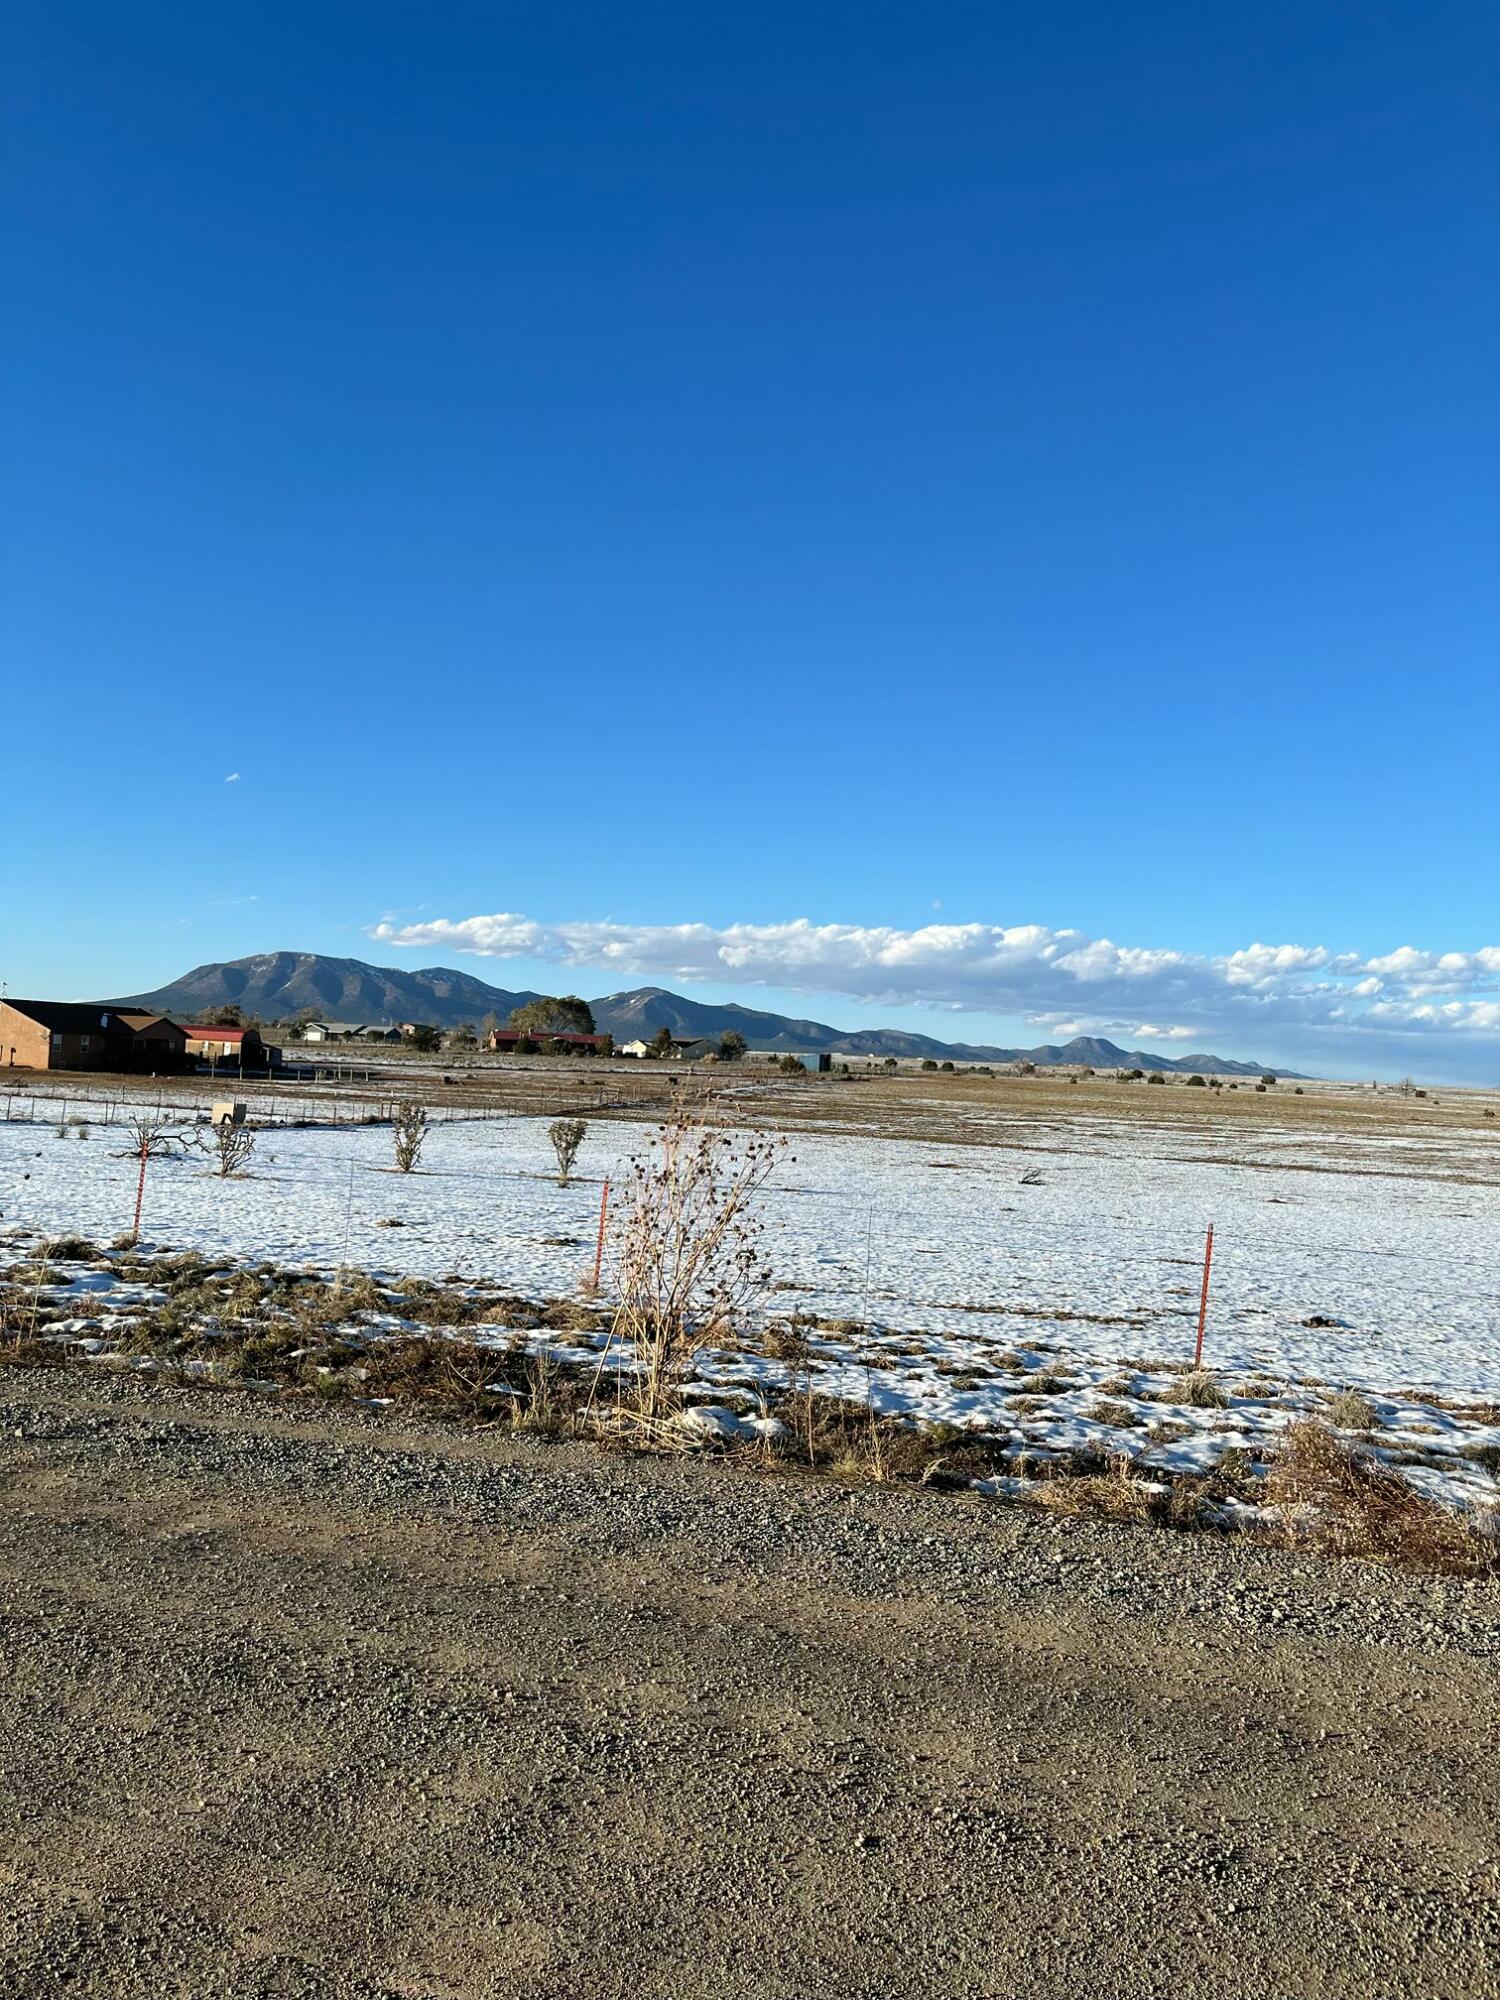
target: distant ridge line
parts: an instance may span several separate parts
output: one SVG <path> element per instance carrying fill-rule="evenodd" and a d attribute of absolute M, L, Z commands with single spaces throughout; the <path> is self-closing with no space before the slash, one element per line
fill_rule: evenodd
<path fill-rule="evenodd" d="M 308 1008 L 323 1019 L 374 1025 L 422 1021 L 449 1028 L 494 1014 L 502 1018 L 538 995 L 495 987 L 465 972 L 439 967 L 410 971 L 313 953 L 279 951 L 198 966 L 160 988 L 108 1002 L 194 1016 L 231 1004 L 266 1021 L 289 1019 Z M 1020 1048 L 953 1042 L 892 1028 L 843 1030 L 815 1020 L 790 1017 L 735 1004 L 702 1003 L 657 986 L 645 986 L 591 1000 L 597 1026 L 620 1042 L 650 1038 L 664 1027 L 675 1036 L 717 1038 L 733 1029 L 754 1049 L 791 1053 L 1005 1064 L 1030 1061 L 1038 1067 L 1133 1068 L 1172 1074 L 1297 1075 L 1289 1070 L 1202 1053 L 1179 1057 L 1123 1048 L 1102 1037 L 1077 1036 L 1066 1044 Z"/>

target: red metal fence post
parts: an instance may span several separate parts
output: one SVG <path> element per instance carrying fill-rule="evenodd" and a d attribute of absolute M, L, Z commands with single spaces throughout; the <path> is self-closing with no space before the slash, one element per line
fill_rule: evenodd
<path fill-rule="evenodd" d="M 138 1239 L 140 1230 L 149 1148 L 148 1143 L 143 1140 L 140 1151 L 140 1166 L 132 1236 Z"/>
<path fill-rule="evenodd" d="M 593 1288 L 597 1291 L 601 1281 L 606 1222 L 610 1185 L 610 1181 L 607 1176 L 603 1183 L 593 1279 Z"/>
<path fill-rule="evenodd" d="M 1208 1226 L 1194 1361 L 1195 1370 L 1201 1366 L 1205 1332 L 1214 1236 L 1214 1226 L 1211 1221 Z"/>

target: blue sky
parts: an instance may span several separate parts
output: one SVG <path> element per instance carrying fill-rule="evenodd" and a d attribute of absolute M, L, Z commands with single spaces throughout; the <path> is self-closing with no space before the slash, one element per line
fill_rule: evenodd
<path fill-rule="evenodd" d="M 1497 17 L 1484 5 L 648 6 L 112 5 L 20 0 L 4 28 L 6 275 L 0 976 L 13 991 L 84 994 L 157 985 L 196 962 L 280 947 L 469 969 L 503 984 L 606 990 L 646 979 L 844 1021 L 892 1020 L 967 1039 L 1048 1040 L 1074 1026 L 1345 1072 L 1500 1077 L 1496 635 Z"/>

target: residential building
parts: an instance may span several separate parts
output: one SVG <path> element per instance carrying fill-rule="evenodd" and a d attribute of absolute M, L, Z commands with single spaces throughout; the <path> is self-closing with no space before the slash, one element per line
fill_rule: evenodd
<path fill-rule="evenodd" d="M 483 1046 L 491 1052 L 502 1053 L 515 1048 L 518 1042 L 525 1040 L 539 1047 L 550 1046 L 568 1054 L 590 1055 L 600 1053 L 605 1039 L 602 1035 L 571 1032 L 557 1032 L 549 1034 L 538 1034 L 506 1028 L 490 1031 L 483 1039 Z"/>
<path fill-rule="evenodd" d="M 164 1017 L 95 1003 L 0 999 L 0 1068 L 159 1072 L 183 1067 L 187 1038 L 185 1032 Z"/>
<path fill-rule="evenodd" d="M 225 1026 L 214 1024 L 193 1024 L 186 1027 L 186 1051 L 189 1058 L 212 1063 L 257 1068 L 264 1066 L 271 1059 L 258 1031 L 252 1027 Z"/>

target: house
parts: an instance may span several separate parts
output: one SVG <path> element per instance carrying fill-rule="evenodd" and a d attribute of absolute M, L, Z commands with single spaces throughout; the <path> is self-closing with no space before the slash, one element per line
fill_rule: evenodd
<path fill-rule="evenodd" d="M 396 1028 L 353 1023 L 316 1021 L 304 1024 L 301 1039 L 309 1043 L 321 1043 L 359 1040 L 392 1043 L 402 1041 L 401 1031 Z"/>
<path fill-rule="evenodd" d="M 186 1056 L 187 1033 L 180 1025 L 163 1016 L 132 1010 L 118 1014 L 119 1022 L 130 1031 L 132 1042 L 132 1053 L 141 1057 L 142 1061 L 131 1065 L 155 1071 L 182 1068 Z"/>
<path fill-rule="evenodd" d="M 525 1041 L 564 1053 L 583 1055 L 598 1054 L 603 1047 L 605 1038 L 601 1035 L 566 1031 L 538 1034 L 508 1028 L 492 1030 L 483 1038 L 483 1046 L 491 1052 L 502 1053 L 514 1049 L 519 1042 Z"/>
<path fill-rule="evenodd" d="M 183 1067 L 187 1040 L 184 1031 L 165 1017 L 93 1003 L 0 999 L 0 1068 L 158 1072 Z"/>
<path fill-rule="evenodd" d="M 271 1058 L 256 1028 L 208 1024 L 195 1024 L 185 1026 L 187 1057 L 214 1063 L 230 1063 L 237 1067 L 263 1067 Z"/>
<path fill-rule="evenodd" d="M 715 1039 L 703 1037 L 673 1038 L 664 1052 L 669 1059 L 693 1060 L 718 1059 L 719 1045 Z M 623 1045 L 618 1051 L 622 1056 L 645 1058 L 658 1054 L 656 1043 L 636 1039 Z"/>

